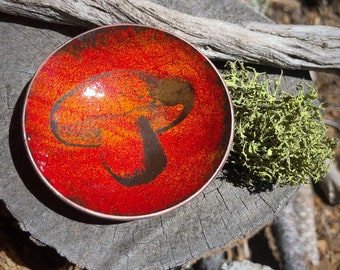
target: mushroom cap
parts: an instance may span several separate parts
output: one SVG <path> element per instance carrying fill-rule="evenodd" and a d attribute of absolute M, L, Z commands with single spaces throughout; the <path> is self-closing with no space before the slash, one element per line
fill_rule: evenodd
<path fill-rule="evenodd" d="M 120 70 L 120 71 L 108 72 L 94 76 L 79 85 L 62 96 L 54 105 L 51 111 L 50 120 L 50 125 L 55 136 L 62 142 L 68 145 L 92 147 L 97 147 L 101 145 L 101 129 L 112 129 L 111 123 L 113 119 L 126 116 L 138 118 L 141 114 L 149 119 L 152 127 L 159 132 L 163 132 L 181 122 L 190 112 L 194 104 L 194 91 L 190 82 L 181 78 L 172 77 L 166 78 L 159 78 L 141 71 Z"/>

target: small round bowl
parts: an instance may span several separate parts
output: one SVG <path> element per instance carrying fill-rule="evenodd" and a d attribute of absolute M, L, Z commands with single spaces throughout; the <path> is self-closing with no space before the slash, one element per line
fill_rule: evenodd
<path fill-rule="evenodd" d="M 155 216 L 172 210 L 185 203 L 197 195 L 207 186 L 224 164 L 230 149 L 233 136 L 233 111 L 230 97 L 223 81 L 212 63 L 195 48 L 180 38 L 158 29 L 137 25 L 116 25 L 97 28 L 75 37 L 52 53 L 40 66 L 29 86 L 24 106 L 23 127 L 25 144 L 36 171 L 46 185 L 62 200 L 81 211 L 102 218 L 123 221 Z"/>

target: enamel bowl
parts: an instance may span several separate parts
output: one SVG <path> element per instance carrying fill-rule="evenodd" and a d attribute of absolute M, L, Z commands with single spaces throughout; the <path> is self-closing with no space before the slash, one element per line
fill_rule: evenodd
<path fill-rule="evenodd" d="M 196 196 L 207 186 L 224 164 L 230 149 L 233 133 L 233 113 L 231 100 L 225 85 L 212 63 L 190 44 L 171 34 L 158 29 L 137 25 L 118 25 L 98 28 L 77 36 L 59 48 L 44 61 L 37 71 L 29 86 L 24 107 L 23 127 L 25 144 L 36 171 L 44 183 L 62 200 L 71 206 L 94 216 L 123 221 L 155 216 L 172 210 Z"/>

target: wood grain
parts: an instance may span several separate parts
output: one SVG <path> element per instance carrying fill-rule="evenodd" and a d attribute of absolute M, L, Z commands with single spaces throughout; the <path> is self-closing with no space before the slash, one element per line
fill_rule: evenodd
<path fill-rule="evenodd" d="M 23 100 L 27 85 L 41 62 L 59 46 L 84 30 L 83 29 L 40 22 L 5 15 L 0 18 L 0 80 L 0 95 L 1 99 L 0 114 L 0 199 L 4 201 L 8 209 L 17 220 L 22 230 L 28 231 L 36 242 L 55 248 L 60 254 L 79 266 L 90 269 L 168 269 L 182 264 L 207 252 L 218 249 L 256 231 L 272 220 L 295 192 L 293 187 L 281 187 L 268 191 L 251 192 L 241 185 L 239 179 L 232 174 L 228 167 L 218 174 L 212 183 L 202 194 L 189 203 L 173 212 L 154 218 L 116 224 L 108 221 L 89 217 L 69 208 L 51 194 L 39 181 L 24 151 L 21 132 L 21 120 Z M 227 1 L 194 1 L 201 9 L 194 12 L 203 13 L 211 3 L 226 4 L 244 12 L 249 19 L 260 21 L 268 21 L 236 0 Z M 306 73 L 284 71 L 283 86 L 287 89 L 293 89 L 295 84 L 308 77 Z M 238 22 L 234 14 L 228 13 L 220 19 Z M 275 69 L 270 69 L 271 77 L 281 72 Z M 214 16 L 212 12 L 209 16 Z"/>
<path fill-rule="evenodd" d="M 111 0 L 93 1 L 89 0 L 69 1 L 41 0 L 0 0 L 0 11 L 11 14 L 23 16 L 55 23 L 68 24 L 87 27 L 92 27 L 102 25 L 122 23 L 137 23 L 160 28 L 174 33 L 192 43 L 211 59 L 218 60 L 233 60 L 238 59 L 251 63 L 274 66 L 289 69 L 321 70 L 339 73 L 340 69 L 340 29 L 326 26 L 286 25 L 280 25 L 251 22 L 237 24 L 219 20 L 193 16 L 167 8 L 161 5 L 145 0 L 136 1 L 130 0 Z"/>

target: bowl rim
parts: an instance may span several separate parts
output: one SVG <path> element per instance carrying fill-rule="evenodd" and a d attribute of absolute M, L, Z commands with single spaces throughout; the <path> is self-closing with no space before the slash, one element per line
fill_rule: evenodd
<path fill-rule="evenodd" d="M 234 137 L 234 128 L 235 123 L 234 114 L 234 109 L 230 93 L 219 71 L 209 58 L 202 53 L 199 49 L 189 42 L 175 34 L 163 29 L 156 27 L 140 24 L 127 24 L 124 23 L 120 24 L 113 24 L 101 26 L 85 31 L 73 37 L 59 46 L 49 54 L 42 63 L 40 63 L 28 85 L 27 88 L 24 99 L 22 114 L 21 124 L 25 150 L 36 174 L 39 176 L 39 180 L 41 180 L 55 196 L 67 205 L 76 209 L 81 212 L 94 217 L 106 220 L 123 222 L 155 217 L 171 212 L 176 209 L 177 209 L 197 197 L 215 178 L 218 173 L 219 173 L 226 162 L 230 152 Z M 89 209 L 74 202 L 66 197 L 53 186 L 42 173 L 39 169 L 29 147 L 27 138 L 25 120 L 27 104 L 33 83 L 41 70 L 51 57 L 62 48 L 74 40 L 93 32 L 104 29 L 116 28 L 114 27 L 137 27 L 156 30 L 157 31 L 163 32 L 188 45 L 195 51 L 202 56 L 205 60 L 215 71 L 221 81 L 227 97 L 227 103 L 230 109 L 227 113 L 230 120 L 230 125 L 229 140 L 223 156 L 218 167 L 208 180 L 203 185 L 187 198 L 172 206 L 161 210 L 145 214 L 137 215 L 117 215 L 104 213 Z"/>

